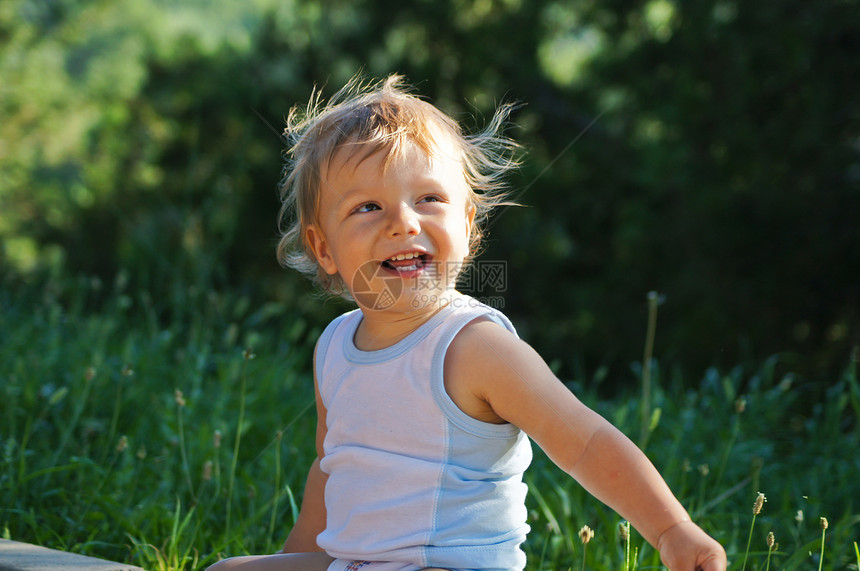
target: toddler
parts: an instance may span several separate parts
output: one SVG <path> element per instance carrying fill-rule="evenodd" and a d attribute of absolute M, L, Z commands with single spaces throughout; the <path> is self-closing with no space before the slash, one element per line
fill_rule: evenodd
<path fill-rule="evenodd" d="M 287 131 L 291 143 L 281 218 L 290 221 L 278 248 L 281 261 L 309 275 L 327 292 L 351 297 L 359 307 L 335 319 L 319 338 L 313 358 L 318 419 L 315 460 L 310 468 L 299 517 L 280 554 L 227 558 L 209 569 L 312 571 L 522 570 L 526 563 L 521 546 L 528 530 L 523 473 L 531 461 L 530 437 L 563 470 L 631 523 L 658 552 L 671 571 L 723 571 L 727 566 L 723 548 L 694 524 L 645 455 L 617 429 L 581 403 L 553 374 L 538 354 L 519 338 L 504 314 L 456 291 L 457 276 L 479 247 L 483 222 L 492 208 L 506 201 L 500 176 L 515 165 L 512 142 L 500 134 L 511 108 L 502 106 L 483 132 L 467 136 L 451 118 L 407 90 L 398 76 L 372 85 L 352 81 L 325 105 L 316 94 L 306 110 L 290 112 Z"/>

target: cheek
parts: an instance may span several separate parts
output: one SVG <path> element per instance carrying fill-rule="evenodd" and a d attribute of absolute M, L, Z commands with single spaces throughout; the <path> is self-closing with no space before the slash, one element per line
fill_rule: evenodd
<path fill-rule="evenodd" d="M 463 221 L 459 221 L 455 227 L 459 229 L 455 237 L 455 246 L 462 252 L 463 258 L 470 254 L 472 224 L 467 220 Z"/>

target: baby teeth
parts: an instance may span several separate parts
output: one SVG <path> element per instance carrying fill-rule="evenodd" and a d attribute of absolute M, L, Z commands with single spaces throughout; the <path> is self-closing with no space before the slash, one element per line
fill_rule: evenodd
<path fill-rule="evenodd" d="M 420 256 L 420 254 L 416 253 L 410 253 L 406 254 L 399 254 L 388 259 L 399 261 L 416 258 Z"/>

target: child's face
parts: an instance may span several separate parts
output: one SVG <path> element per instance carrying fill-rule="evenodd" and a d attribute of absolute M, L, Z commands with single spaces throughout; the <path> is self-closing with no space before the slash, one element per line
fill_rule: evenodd
<path fill-rule="evenodd" d="M 339 150 L 324 170 L 320 187 L 318 223 L 307 226 L 306 238 L 322 268 L 329 274 L 339 274 L 363 310 L 397 310 L 406 312 L 436 305 L 446 290 L 453 287 L 456 276 L 469 250 L 469 239 L 475 213 L 462 163 L 456 156 L 452 144 L 442 144 L 432 158 L 416 145 L 407 141 L 399 154 L 385 167 L 385 152 L 377 152 L 365 158 L 365 149 L 347 147 Z"/>

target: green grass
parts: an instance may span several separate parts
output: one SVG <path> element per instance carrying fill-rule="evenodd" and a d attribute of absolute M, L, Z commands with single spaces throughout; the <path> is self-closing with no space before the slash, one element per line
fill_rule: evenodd
<path fill-rule="evenodd" d="M 278 550 L 296 516 L 307 468 L 313 456 L 313 397 L 310 363 L 313 344 L 322 326 L 295 309 L 272 303 L 256 304 L 243 296 L 176 285 L 161 299 L 130 289 L 121 277 L 114 285 L 83 278 L 31 283 L 4 281 L 0 293 L 0 536 L 164 570 L 199 569 L 225 555 Z M 657 360 L 649 361 L 650 402 L 644 411 L 638 364 L 622 382 L 628 384 L 610 399 L 602 397 L 605 369 L 569 383 L 581 398 L 630 435 L 647 443 L 646 452 L 699 523 L 727 547 L 731 569 L 857 569 L 858 562 L 860 443 L 860 386 L 853 361 L 826 387 L 805 386 L 774 357 L 754 367 L 705 371 L 699 379 L 685 379 Z M 623 521 L 587 494 L 536 450 L 535 462 L 527 475 L 532 532 L 526 545 L 530 570 L 658 568 L 659 556 L 634 532 L 622 542 Z M 753 502 L 760 491 L 768 498 L 753 523 Z M 596 532 L 585 549 L 578 532 L 586 525 Z M 766 542 L 771 531 L 778 545 L 771 551 Z M 825 535 L 819 523 L 822 516 L 830 522 Z"/>

